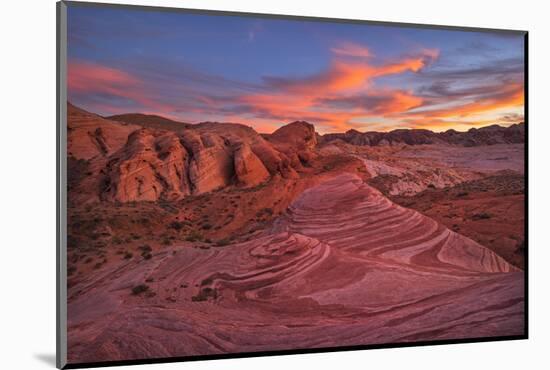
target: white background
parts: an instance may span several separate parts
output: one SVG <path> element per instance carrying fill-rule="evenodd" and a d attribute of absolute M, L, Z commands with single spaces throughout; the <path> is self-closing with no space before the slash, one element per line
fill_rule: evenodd
<path fill-rule="evenodd" d="M 0 175 L 0 367 L 6 369 L 28 369 L 53 368 L 55 355 L 55 119 L 55 2 L 51 0 L 12 0 L 2 2 L 0 73 Z M 498 28 L 526 29 L 530 31 L 529 78 L 530 117 L 529 122 L 530 158 L 529 175 L 530 221 L 530 340 L 522 341 L 454 345 L 226 360 L 141 366 L 132 369 L 279 369 L 283 368 L 358 369 L 395 369 L 399 368 L 438 369 L 496 368 L 501 369 L 550 368 L 549 288 L 550 278 L 547 265 L 550 258 L 548 240 L 546 236 L 549 180 L 550 96 L 549 66 L 550 38 L 548 14 L 545 1 L 465 0 L 386 0 L 382 1 L 348 0 L 278 0 L 264 1 L 242 0 L 220 1 L 210 0 L 194 1 L 126 0 L 135 4 L 363 19 Z"/>

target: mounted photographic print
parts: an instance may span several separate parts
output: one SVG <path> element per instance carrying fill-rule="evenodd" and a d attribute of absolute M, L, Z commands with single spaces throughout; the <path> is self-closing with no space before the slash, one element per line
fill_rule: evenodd
<path fill-rule="evenodd" d="M 527 31 L 498 30 L 76 2 L 58 2 L 58 366 L 67 368 L 485 341 L 527 338 L 526 89 Z"/>

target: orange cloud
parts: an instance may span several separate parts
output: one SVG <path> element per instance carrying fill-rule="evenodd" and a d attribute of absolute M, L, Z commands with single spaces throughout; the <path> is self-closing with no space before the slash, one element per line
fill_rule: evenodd
<path fill-rule="evenodd" d="M 419 56 L 415 57 L 410 57 L 399 61 L 377 66 L 366 63 L 353 62 L 342 60 L 334 60 L 328 70 L 306 78 L 294 79 L 271 77 L 266 77 L 265 79 L 268 85 L 275 89 L 296 94 L 307 95 L 317 95 L 324 92 L 325 94 L 329 92 L 333 93 L 365 86 L 374 78 L 390 75 L 403 73 L 408 71 L 417 72 L 427 65 L 438 54 L 432 50 L 423 50 Z"/>
<path fill-rule="evenodd" d="M 115 94 L 120 93 L 121 89 L 125 87 L 138 85 L 139 81 L 124 71 L 87 62 L 81 61 L 71 61 L 68 66 L 68 87 L 70 91 L 79 92 L 87 92 L 91 91 L 98 92 L 105 92 Z"/>
<path fill-rule="evenodd" d="M 382 103 L 377 108 L 377 113 L 384 115 L 389 115 L 401 112 L 405 112 L 414 108 L 418 107 L 422 104 L 423 100 L 422 98 L 416 96 L 411 93 L 402 91 L 392 91 L 390 95 L 392 99 L 388 99 Z"/>
<path fill-rule="evenodd" d="M 145 84 L 138 78 L 122 70 L 94 63 L 76 60 L 70 60 L 68 64 L 68 88 L 69 94 L 101 94 L 113 97 L 117 97 L 131 100 L 157 112 L 163 112 L 166 116 L 174 107 L 160 102 L 146 95 Z M 102 110 L 113 110 L 111 105 L 101 107 Z"/>
<path fill-rule="evenodd" d="M 426 103 L 423 98 L 410 91 L 375 88 L 370 82 L 379 77 L 409 72 L 417 73 L 438 57 L 439 51 L 425 48 L 420 54 L 381 65 L 375 65 L 340 59 L 334 60 L 328 70 L 305 79 L 267 79 L 277 92 L 271 94 L 251 95 L 243 97 L 242 101 L 251 106 L 251 110 L 263 114 L 264 118 L 286 120 L 305 119 L 310 116 L 314 123 L 321 124 L 325 131 L 346 130 L 353 124 L 354 119 L 379 117 L 392 121 L 398 125 L 410 127 L 424 127 L 440 130 L 455 126 L 473 127 L 493 123 L 485 117 L 466 121 L 465 117 L 489 113 L 505 108 L 521 107 L 524 103 L 523 84 L 515 84 L 503 85 L 500 91 L 490 94 L 486 94 L 478 101 L 468 102 L 450 107 L 435 109 L 414 110 Z M 333 49 L 334 54 L 344 55 L 360 54 L 348 44 L 347 48 Z"/>
<path fill-rule="evenodd" d="M 503 108 L 524 106 L 524 86 L 521 84 L 511 84 L 507 86 L 502 86 L 502 90 L 484 99 L 454 107 L 422 111 L 411 113 L 414 115 L 422 115 L 427 117 L 438 118 L 461 117 L 465 117 L 488 112 Z"/>
<path fill-rule="evenodd" d="M 269 77 L 265 79 L 267 84 L 276 92 L 242 96 L 239 101 L 260 117 L 276 120 L 293 120 L 310 118 L 316 121 L 331 131 L 345 128 L 352 118 L 402 113 L 421 105 L 424 101 L 410 92 L 399 90 L 378 90 L 369 85 L 372 80 L 379 77 L 410 72 L 416 73 L 422 69 L 438 55 L 437 51 L 424 49 L 420 55 L 380 65 L 374 65 L 364 62 L 336 59 L 327 70 L 306 78 L 292 79 Z M 367 49 L 361 51 L 357 45 L 348 44 L 333 50 L 336 55 L 367 54 Z M 320 103 L 320 102 L 340 101 L 345 105 L 339 108 L 333 105 Z M 361 104 L 360 99 L 363 99 L 365 104 Z M 346 101 L 352 104 L 345 106 Z M 359 100 L 353 103 L 354 98 Z"/>

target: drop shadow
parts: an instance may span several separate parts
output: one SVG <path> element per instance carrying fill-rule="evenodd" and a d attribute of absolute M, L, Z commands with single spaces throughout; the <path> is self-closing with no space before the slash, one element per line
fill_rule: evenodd
<path fill-rule="evenodd" d="M 56 367 L 56 355 L 51 353 L 45 354 L 41 353 L 43 354 L 34 354 L 34 357 L 44 363 L 53 367 Z"/>

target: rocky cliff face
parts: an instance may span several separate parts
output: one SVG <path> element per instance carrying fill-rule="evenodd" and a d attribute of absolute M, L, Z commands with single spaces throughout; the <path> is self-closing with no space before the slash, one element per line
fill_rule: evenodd
<path fill-rule="evenodd" d="M 68 121 L 68 133 L 67 152 L 69 157 L 86 160 L 96 157 L 106 157 L 112 154 L 125 145 L 129 134 L 140 127 L 132 124 L 114 122 L 83 110 L 69 103 L 67 107 Z"/>
<path fill-rule="evenodd" d="M 315 152 L 314 150 L 317 144 L 317 136 L 313 125 L 304 121 L 295 121 L 278 129 L 270 135 L 266 135 L 267 140 L 276 148 L 283 153 L 290 159 L 292 167 L 300 169 L 315 157 Z"/>
<path fill-rule="evenodd" d="M 123 202 L 132 201 L 154 201 L 160 198 L 167 199 L 177 199 L 192 193 L 193 185 L 187 175 L 190 155 L 176 134 L 168 131 L 160 134 L 148 129 L 139 129 L 130 134 L 127 144 L 119 151 L 113 155 L 103 171 L 103 186 L 99 189 L 102 199 L 106 200 Z"/>
<path fill-rule="evenodd" d="M 465 132 L 460 132 L 453 130 L 437 133 L 429 130 L 415 129 L 410 130 L 400 129 L 385 133 L 381 132 L 368 132 L 362 133 L 356 130 L 350 130 L 345 133 L 327 134 L 321 137 L 320 142 L 328 142 L 336 140 L 342 140 L 350 144 L 366 146 L 379 146 L 401 144 L 413 145 L 430 144 L 451 144 L 469 147 L 474 146 L 487 145 L 524 143 L 525 139 L 525 127 L 524 122 L 507 127 L 495 125 L 489 126 L 477 129 L 473 128 Z"/>
<path fill-rule="evenodd" d="M 206 122 L 194 125 L 184 124 L 154 116 L 135 114 L 113 116 L 111 120 L 90 113 L 69 104 L 68 134 L 69 138 L 69 176 L 71 180 L 71 199 L 82 202 L 99 200 L 119 202 L 170 200 L 180 199 L 186 196 L 200 194 L 230 186 L 245 187 L 257 186 L 275 176 L 286 178 L 295 178 L 302 166 L 312 154 L 317 141 L 314 126 L 304 122 L 296 122 L 282 128 L 273 136 L 272 141 L 266 140 L 251 128 L 240 124 Z"/>
<path fill-rule="evenodd" d="M 268 179 L 270 175 L 263 163 L 258 157 L 250 148 L 249 144 L 243 143 L 235 150 L 234 157 L 234 168 L 238 184 L 246 187 L 259 185 Z"/>

